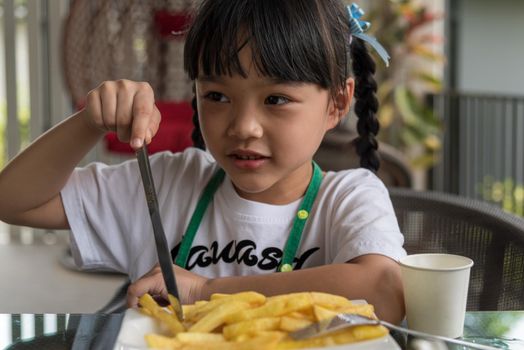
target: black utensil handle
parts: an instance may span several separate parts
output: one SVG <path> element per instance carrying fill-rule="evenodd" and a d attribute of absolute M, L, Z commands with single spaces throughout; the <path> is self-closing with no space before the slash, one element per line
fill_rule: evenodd
<path fill-rule="evenodd" d="M 166 286 L 168 292 L 177 298 L 179 298 L 178 290 L 174 276 L 173 268 L 173 264 L 167 242 L 161 222 L 159 213 L 156 209 L 150 215 L 153 228 L 157 253 L 159 260 L 160 267 L 162 271 L 164 278 Z"/>
<path fill-rule="evenodd" d="M 161 218 L 159 212 L 159 207 L 148 155 L 147 146 L 145 145 L 136 152 L 136 153 L 148 207 L 153 230 L 159 263 L 168 293 L 179 299 L 179 295 L 173 269 L 173 263 L 167 241 L 161 221 Z"/>

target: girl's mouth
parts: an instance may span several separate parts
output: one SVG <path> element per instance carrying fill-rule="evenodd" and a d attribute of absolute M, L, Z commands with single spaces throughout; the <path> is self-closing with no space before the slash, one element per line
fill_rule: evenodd
<path fill-rule="evenodd" d="M 233 155 L 234 158 L 241 160 L 258 160 L 263 159 L 268 157 L 260 156 L 255 156 L 237 155 Z"/>
<path fill-rule="evenodd" d="M 264 165 L 269 158 L 264 156 L 258 155 L 242 155 L 234 154 L 229 157 L 233 160 L 233 164 L 237 167 L 244 170 L 254 170 L 259 168 Z"/>

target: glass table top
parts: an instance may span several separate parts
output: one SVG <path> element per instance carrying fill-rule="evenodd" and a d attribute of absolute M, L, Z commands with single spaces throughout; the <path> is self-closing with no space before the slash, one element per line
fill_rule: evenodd
<path fill-rule="evenodd" d="M 117 338 L 124 314 L 120 313 L 109 314 L 0 314 L 0 350 L 44 349 L 69 349 L 82 350 L 111 349 Z M 467 312 L 466 316 L 463 339 L 503 349 L 524 350 L 524 311 L 478 311 L 476 312 Z M 404 349 L 411 348 L 407 339 L 398 334 L 394 337 Z M 448 346 L 449 349 L 467 349 L 464 347 Z"/>
<path fill-rule="evenodd" d="M 478 311 L 476 312 L 467 312 L 465 322 L 463 339 L 504 349 L 524 350 L 524 311 Z"/>

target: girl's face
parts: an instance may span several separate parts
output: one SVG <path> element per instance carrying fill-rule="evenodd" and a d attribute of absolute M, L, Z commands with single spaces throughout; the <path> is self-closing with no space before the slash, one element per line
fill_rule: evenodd
<path fill-rule="evenodd" d="M 329 92 L 312 83 L 283 82 L 259 75 L 252 62 L 250 49 L 247 45 L 238 54 L 247 79 L 240 75 L 228 76 L 198 76 L 196 83 L 196 89 L 201 130 L 208 150 L 230 177 L 239 195 L 246 199 L 273 204 L 286 204 L 298 199 L 303 195 L 309 183 L 312 172 L 311 161 L 323 138 L 326 131 L 336 126 L 349 108 L 350 97 L 341 98 L 337 107 Z M 351 96 L 353 82 L 348 80 L 348 96 Z"/>

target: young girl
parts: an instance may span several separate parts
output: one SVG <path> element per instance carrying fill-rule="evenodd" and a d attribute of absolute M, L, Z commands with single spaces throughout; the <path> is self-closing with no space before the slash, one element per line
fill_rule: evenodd
<path fill-rule="evenodd" d="M 185 70 L 195 82 L 195 147 L 175 155 L 167 152 L 150 157 L 165 231 L 171 247 L 182 303 L 190 303 L 216 292 L 226 293 L 253 290 L 269 295 L 301 291 L 324 291 L 367 301 L 375 305 L 377 315 L 385 320 L 400 322 L 404 312 L 402 288 L 396 260 L 404 255 L 403 241 L 386 188 L 373 173 L 378 167 L 376 135 L 378 131 L 375 68 L 362 37 L 356 9 L 349 10 L 338 0 L 204 0 L 187 35 L 185 51 Z M 108 268 L 127 273 L 134 282 L 128 290 L 128 304 L 134 307 L 143 293 L 165 294 L 162 276 L 158 267 L 155 246 L 137 162 L 133 160 L 112 167 L 97 163 L 81 168 L 74 167 L 108 130 L 116 130 L 120 139 L 137 149 L 152 139 L 157 131 L 160 118 L 149 84 L 122 80 L 102 84 L 88 94 L 86 107 L 44 134 L 6 166 L 0 176 L 0 219 L 15 224 L 57 229 L 71 229 L 72 250 L 77 264 L 84 269 Z M 359 136 L 356 144 L 363 169 L 324 173 L 311 161 L 327 130 L 335 127 L 348 112 L 354 93 Z M 196 209 L 205 190 L 209 200 L 208 207 Z"/>

